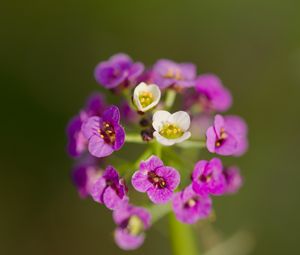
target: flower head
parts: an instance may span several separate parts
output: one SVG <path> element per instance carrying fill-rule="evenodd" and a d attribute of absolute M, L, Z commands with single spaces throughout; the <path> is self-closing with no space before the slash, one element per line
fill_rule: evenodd
<path fill-rule="evenodd" d="M 192 224 L 201 219 L 207 218 L 211 212 L 212 206 L 212 201 L 208 195 L 200 195 L 195 193 L 191 185 L 190 185 L 180 192 L 175 193 L 172 201 L 173 209 L 175 213 L 177 219 L 182 222 L 188 224 Z"/>
<path fill-rule="evenodd" d="M 123 203 L 123 205 L 113 212 L 113 218 L 117 226 L 114 234 L 117 245 L 121 248 L 125 250 L 131 250 L 136 249 L 141 246 L 144 241 L 145 237 L 144 231 L 150 227 L 151 221 L 151 216 L 149 212 L 145 209 L 141 207 L 136 207 L 131 205 L 127 203 Z"/>
<path fill-rule="evenodd" d="M 168 166 L 164 166 L 163 162 L 156 156 L 152 156 L 145 161 L 141 162 L 139 170 L 135 172 L 132 178 L 132 184 L 135 189 L 140 192 L 146 192 L 152 202 L 159 204 L 167 203 L 171 198 L 175 189 L 176 189 L 179 184 L 180 180 L 180 176 L 177 170 L 173 168 Z"/>
<path fill-rule="evenodd" d="M 209 161 L 203 160 L 198 161 L 195 166 L 192 175 L 192 185 L 195 192 L 200 195 L 205 194 L 220 195 L 224 194 L 226 183 L 223 173 L 223 168 L 221 160 L 217 158 L 214 158 Z"/>
<path fill-rule="evenodd" d="M 237 116 L 229 116 L 223 117 L 220 115 L 216 115 L 215 117 L 213 126 L 209 127 L 206 133 L 207 140 L 206 143 L 207 147 L 210 152 L 215 153 L 226 156 L 232 155 L 236 156 L 240 156 L 246 152 L 248 146 L 247 135 L 247 126 L 243 119 Z"/>
<path fill-rule="evenodd" d="M 103 112 L 102 117 L 94 116 L 89 118 L 83 123 L 82 128 L 82 132 L 84 136 L 88 141 L 88 149 L 91 154 L 96 157 L 104 157 L 109 155 L 113 153 L 113 151 L 119 150 L 123 146 L 125 138 L 125 132 L 123 128 L 119 123 L 120 119 L 120 114 L 119 110 L 116 106 L 112 106 Z"/>
<path fill-rule="evenodd" d="M 118 173 L 113 166 L 108 166 L 101 177 L 95 182 L 92 188 L 91 193 L 92 196 L 95 201 L 101 204 L 105 204 L 106 207 L 112 210 L 115 210 L 125 202 L 128 200 L 126 195 L 127 191 L 127 188 L 123 179 L 120 178 Z"/>
<path fill-rule="evenodd" d="M 166 111 L 161 110 L 156 112 L 153 116 L 153 122 L 152 124 L 155 131 L 153 134 L 157 141 L 162 144 L 168 146 L 176 144 L 174 143 L 179 143 L 184 141 L 188 139 L 191 135 L 191 133 L 187 131 L 190 126 L 190 118 L 187 113 L 183 111 L 179 111 L 172 114 Z"/>
<path fill-rule="evenodd" d="M 188 63 L 182 63 L 178 64 L 170 60 L 164 59 L 157 61 L 153 67 L 152 74 L 154 83 L 158 85 L 160 88 L 164 89 L 173 86 L 173 87 L 181 89 L 194 86 L 194 81 L 196 77 L 196 68 L 194 64 Z"/>
<path fill-rule="evenodd" d="M 100 116 L 104 110 L 105 104 L 104 100 L 100 94 L 95 93 L 90 96 L 87 101 L 85 108 L 81 110 L 79 114 L 72 118 L 68 124 L 67 130 L 68 140 L 68 151 L 71 156 L 76 157 L 82 154 L 86 150 L 88 142 L 81 131 L 81 127 L 83 123 L 87 119 L 92 116 Z"/>
<path fill-rule="evenodd" d="M 72 173 L 72 178 L 73 182 L 76 187 L 81 198 L 85 198 L 91 194 L 92 188 L 96 181 L 103 173 L 103 171 L 97 166 L 97 162 L 94 158 L 88 157 L 89 158 L 85 161 L 87 162 L 82 162 L 75 166 Z"/>
<path fill-rule="evenodd" d="M 101 84 L 106 88 L 111 89 L 116 87 L 120 85 L 128 86 L 137 79 L 139 75 L 141 75 L 144 69 L 144 65 L 138 61 L 134 63 L 128 55 L 124 54 L 117 54 L 113 56 L 107 61 L 100 62 L 95 69 L 94 74 L 96 81 Z"/>
<path fill-rule="evenodd" d="M 224 87 L 220 79 L 216 75 L 210 74 L 205 74 L 198 77 L 195 83 L 195 89 L 198 94 L 198 100 L 204 110 L 213 110 L 223 112 L 229 109 L 232 103 L 232 98 L 229 90 Z"/>
<path fill-rule="evenodd" d="M 158 86 L 154 84 L 149 84 L 147 85 L 146 83 L 142 82 L 134 89 L 133 98 L 134 103 L 139 111 L 141 112 L 145 112 L 151 109 L 157 105 L 159 103 L 161 95 L 161 92 Z"/>
<path fill-rule="evenodd" d="M 225 193 L 228 194 L 233 194 L 237 192 L 241 187 L 243 184 L 243 179 L 238 168 L 239 167 L 232 166 L 231 167 L 227 167 L 225 168 L 223 173 L 225 177 L 226 183 Z"/>

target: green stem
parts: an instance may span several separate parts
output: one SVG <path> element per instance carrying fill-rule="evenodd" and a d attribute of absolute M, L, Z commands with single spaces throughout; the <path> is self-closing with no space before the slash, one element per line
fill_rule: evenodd
<path fill-rule="evenodd" d="M 157 157 L 161 158 L 162 156 L 162 145 L 156 141 L 155 142 L 153 145 L 154 145 L 154 149 L 153 150 Z"/>
<path fill-rule="evenodd" d="M 204 141 L 198 141 L 188 140 L 186 141 L 185 141 L 181 143 L 175 144 L 177 146 L 183 148 L 205 148 L 206 146 L 206 142 Z"/>
<path fill-rule="evenodd" d="M 169 89 L 166 94 L 165 105 L 166 110 L 170 110 L 172 107 L 175 101 L 176 97 L 176 91 L 171 89 Z"/>
<path fill-rule="evenodd" d="M 142 139 L 140 134 L 126 134 L 125 142 L 126 140 L 126 142 L 137 143 L 145 143 Z"/>
<path fill-rule="evenodd" d="M 177 255 L 199 255 L 198 247 L 197 246 L 193 231 L 192 230 L 190 225 L 184 224 L 179 222 L 175 217 L 173 213 L 170 213 L 169 217 L 170 231 L 170 236 L 173 250 L 172 254 Z"/>

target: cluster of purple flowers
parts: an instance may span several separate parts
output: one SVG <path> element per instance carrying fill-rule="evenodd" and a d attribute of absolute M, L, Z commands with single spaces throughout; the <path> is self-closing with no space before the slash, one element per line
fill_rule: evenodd
<path fill-rule="evenodd" d="M 97 93 L 90 96 L 84 108 L 69 123 L 67 129 L 69 155 L 77 159 L 72 174 L 73 181 L 82 199 L 89 196 L 96 202 L 105 206 L 113 212 L 113 218 L 117 226 L 114 234 L 116 242 L 120 248 L 128 250 L 138 248 L 143 242 L 145 238 L 145 232 L 151 225 L 151 209 L 145 207 L 132 205 L 127 191 L 133 188 L 137 191 L 145 193 L 153 204 L 170 204 L 178 220 L 189 225 L 210 216 L 212 209 L 212 196 L 218 196 L 237 192 L 244 182 L 237 166 L 224 167 L 221 160 L 215 157 L 209 160 L 201 160 L 195 163 L 194 167 L 191 171 L 191 180 L 187 186 L 180 187 L 181 178 L 179 169 L 164 164 L 169 158 L 162 158 L 158 151 L 164 150 L 164 146 L 179 146 L 185 144 L 182 148 L 188 148 L 191 143 L 193 148 L 206 147 L 209 152 L 223 156 L 242 156 L 248 148 L 247 131 L 247 126 L 244 120 L 238 116 L 229 115 L 223 116 L 219 114 L 228 110 L 232 104 L 232 97 L 229 91 L 217 76 L 212 74 L 205 74 L 197 76 L 196 66 L 191 63 L 177 63 L 167 59 L 158 60 L 151 68 L 145 69 L 142 63 L 133 61 L 130 57 L 124 54 L 117 54 L 96 66 L 94 73 L 96 81 L 103 87 L 125 97 L 117 105 L 108 105 L 101 94 Z M 139 170 L 134 169 L 136 163 L 126 170 L 126 174 L 120 174 L 114 166 L 106 164 L 108 156 L 113 161 L 114 152 L 119 150 L 124 146 L 125 142 L 149 145 L 151 151 L 139 163 Z M 182 108 L 186 111 L 179 111 L 172 114 L 168 112 L 173 105 L 176 93 L 183 96 Z M 131 171 L 131 180 L 125 180 L 125 176 Z M 135 135 L 127 131 L 134 130 Z"/>

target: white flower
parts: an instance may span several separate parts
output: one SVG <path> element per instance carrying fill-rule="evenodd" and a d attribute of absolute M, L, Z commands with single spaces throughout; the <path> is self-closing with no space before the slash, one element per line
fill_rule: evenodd
<path fill-rule="evenodd" d="M 152 124 L 155 131 L 153 134 L 157 141 L 162 144 L 168 146 L 174 145 L 175 143 L 179 143 L 184 141 L 188 139 L 191 135 L 191 133 L 186 131 L 190 128 L 190 117 L 187 113 L 183 111 L 179 111 L 172 114 L 166 111 L 157 111 L 153 116 L 153 122 Z"/>
<path fill-rule="evenodd" d="M 133 98 L 134 103 L 139 111 L 144 112 L 145 112 L 151 109 L 156 106 L 159 102 L 161 97 L 161 92 L 158 86 L 154 84 L 151 84 L 147 85 L 146 83 L 142 82 L 134 89 Z"/>

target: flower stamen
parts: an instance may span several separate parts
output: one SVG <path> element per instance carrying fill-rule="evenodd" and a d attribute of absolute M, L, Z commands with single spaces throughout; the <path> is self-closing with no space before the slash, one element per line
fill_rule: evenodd
<path fill-rule="evenodd" d="M 169 139 L 175 139 L 181 137 L 184 133 L 184 132 L 181 128 L 174 124 L 166 123 L 165 123 L 159 132 L 159 134 Z"/>

